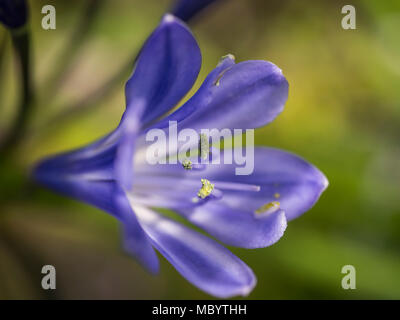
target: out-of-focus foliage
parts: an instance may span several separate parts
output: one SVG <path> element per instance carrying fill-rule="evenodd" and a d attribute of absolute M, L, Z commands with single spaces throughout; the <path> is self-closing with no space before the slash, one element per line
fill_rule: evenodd
<path fill-rule="evenodd" d="M 330 185 L 314 209 L 289 224 L 285 236 L 273 247 L 256 250 L 232 250 L 251 266 L 257 275 L 258 285 L 248 298 L 257 299 L 299 298 L 306 299 L 400 298 L 400 52 L 398 33 L 400 25 L 400 6 L 398 1 L 353 1 L 357 14 L 357 30 L 341 29 L 341 9 L 346 1 L 246 0 L 227 0 L 200 14 L 192 29 L 203 52 L 202 80 L 223 54 L 234 53 L 237 60 L 263 59 L 272 61 L 282 69 L 290 84 L 289 99 L 284 112 L 270 125 L 256 132 L 256 143 L 289 150 L 301 155 L 321 169 L 329 179 Z M 53 194 L 31 184 L 27 178 L 30 167 L 39 157 L 85 144 L 116 126 L 124 106 L 123 80 L 106 96 L 85 111 L 54 118 L 60 112 L 66 112 L 67 107 L 94 91 L 119 69 L 129 57 L 133 60 L 134 55 L 169 5 L 169 1 L 104 1 L 75 59 L 63 73 L 61 83 L 55 92 L 48 92 L 47 77 L 66 62 L 58 60 L 84 9 L 85 1 L 56 1 L 57 30 L 41 30 L 41 8 L 47 1 L 30 1 L 35 63 L 35 76 L 38 99 L 33 121 L 29 133 L 12 158 L 0 165 L 0 298 L 194 298 L 210 298 L 186 282 L 164 259 L 159 277 L 150 276 L 120 249 L 118 227 L 114 219 L 93 208 Z M 0 134 L 4 133 L 12 117 L 18 90 L 9 40 L 0 28 L 0 44 L 5 41 L 4 59 L 0 63 Z M 57 290 L 49 292 L 40 288 L 41 266 L 51 264 L 57 268 Z M 357 290 L 341 289 L 341 267 L 348 264 L 354 265 L 357 271 Z M 55 99 L 46 99 L 51 94 Z"/>

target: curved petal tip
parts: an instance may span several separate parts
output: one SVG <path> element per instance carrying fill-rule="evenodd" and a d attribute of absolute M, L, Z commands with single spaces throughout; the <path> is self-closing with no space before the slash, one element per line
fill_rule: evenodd
<path fill-rule="evenodd" d="M 162 23 L 169 24 L 167 23 L 171 23 L 179 20 L 177 19 L 179 18 L 177 18 L 173 15 L 169 13 L 168 13 L 164 15 L 162 19 Z"/>

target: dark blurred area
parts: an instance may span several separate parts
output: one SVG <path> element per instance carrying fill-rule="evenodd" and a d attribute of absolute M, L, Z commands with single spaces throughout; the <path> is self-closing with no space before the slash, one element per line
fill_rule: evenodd
<path fill-rule="evenodd" d="M 357 16 L 357 30 L 344 30 L 341 25 L 343 1 L 247 0 L 223 0 L 207 8 L 193 20 L 192 29 L 202 51 L 203 66 L 194 90 L 225 54 L 233 53 L 238 61 L 260 59 L 272 61 L 282 69 L 290 85 L 289 99 L 284 111 L 272 124 L 256 131 L 256 144 L 291 150 L 316 165 L 329 179 L 330 185 L 313 209 L 290 223 L 283 238 L 271 247 L 255 250 L 231 249 L 253 269 L 259 281 L 249 299 L 400 299 L 400 115 L 400 1 L 353 1 Z M 37 95 L 33 119 L 23 140 L 10 158 L 0 164 L 0 299 L 197 299 L 212 298 L 186 282 L 161 256 L 161 273 L 151 276 L 121 249 L 118 223 L 113 218 L 94 208 L 54 194 L 35 185 L 29 180 L 29 171 L 34 163 L 43 156 L 81 146 L 108 132 L 116 126 L 124 109 L 124 83 L 131 72 L 134 58 L 142 44 L 171 5 L 171 1 L 150 0 L 146 1 L 104 0 L 88 8 L 89 1 L 30 1 L 35 91 Z M 0 63 L 0 135 L 5 134 L 14 116 L 19 90 L 10 38 L 5 29 L 0 26 L 0 48 L 5 47 Z M 41 286 L 41 267 L 46 264 L 55 265 L 57 272 L 57 290 L 44 291 Z M 43 30 L 41 8 L 48 3 L 57 9 L 57 30 Z M 353 265 L 357 272 L 357 290 L 344 290 L 341 286 L 343 265 Z"/>

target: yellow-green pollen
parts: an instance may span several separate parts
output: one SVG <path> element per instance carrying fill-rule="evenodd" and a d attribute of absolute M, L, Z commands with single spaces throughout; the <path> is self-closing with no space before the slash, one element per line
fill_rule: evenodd
<path fill-rule="evenodd" d="M 182 161 L 182 165 L 185 170 L 192 170 L 192 162 L 190 160 L 186 159 Z"/>
<path fill-rule="evenodd" d="M 197 195 L 199 198 L 204 199 L 209 196 L 212 192 L 214 188 L 214 184 L 210 184 L 212 183 L 208 180 L 206 179 L 201 179 L 202 186 L 198 192 Z"/>
<path fill-rule="evenodd" d="M 278 193 L 274 193 L 274 197 L 277 199 L 281 198 L 280 197 L 280 194 Z"/>
<path fill-rule="evenodd" d="M 266 204 L 265 204 L 255 211 L 256 214 L 259 214 L 264 213 L 271 210 L 274 211 L 280 208 L 280 202 L 276 201 L 273 201 Z"/>

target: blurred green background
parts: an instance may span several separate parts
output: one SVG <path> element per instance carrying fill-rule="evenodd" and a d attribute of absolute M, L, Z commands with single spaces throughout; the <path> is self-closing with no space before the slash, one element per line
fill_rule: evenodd
<path fill-rule="evenodd" d="M 272 247 L 254 250 L 231 249 L 253 269 L 259 281 L 249 299 L 400 299 L 400 67 L 400 1 L 352 1 L 357 13 L 357 30 L 341 29 L 341 9 L 347 1 L 253 0 L 225 0 L 203 12 L 191 25 L 203 55 L 203 66 L 196 88 L 224 54 L 233 53 L 238 61 L 260 59 L 272 61 L 282 69 L 290 84 L 289 98 L 285 110 L 272 124 L 256 131 L 256 144 L 286 149 L 301 155 L 321 169 L 329 179 L 330 185 L 314 208 L 300 218 L 290 223 L 283 238 Z M 132 69 L 123 66 L 132 64 L 135 54 L 172 2 L 165 0 L 99 1 L 98 7 L 87 9 L 89 1 L 30 1 L 36 106 L 27 134 L 12 155 L 0 165 L 0 299 L 72 299 L 111 298 L 134 299 L 194 299 L 211 298 L 184 280 L 162 256 L 159 276 L 151 276 L 121 250 L 118 224 L 112 217 L 84 204 L 54 194 L 30 183 L 27 177 L 32 164 L 45 155 L 83 145 L 111 130 L 117 125 L 124 108 L 124 83 Z M 15 113 L 19 90 L 9 34 L 0 26 L 0 42 L 6 45 L 0 65 L 0 134 L 4 135 Z M 41 267 L 46 264 L 55 265 L 57 272 L 57 290 L 47 292 L 40 287 Z M 57 9 L 57 30 L 41 29 L 41 7 L 52 3 Z M 343 290 L 341 268 L 348 264 L 354 265 L 357 272 L 357 290 Z"/>

